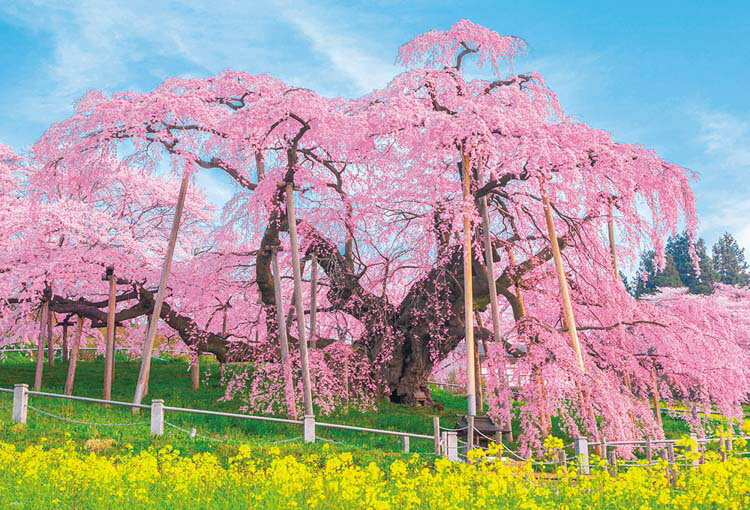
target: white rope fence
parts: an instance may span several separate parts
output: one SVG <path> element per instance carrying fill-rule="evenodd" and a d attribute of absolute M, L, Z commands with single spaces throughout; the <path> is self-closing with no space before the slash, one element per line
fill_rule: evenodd
<path fill-rule="evenodd" d="M 72 419 L 60 416 L 37 408 L 29 405 L 28 404 L 27 408 L 36 412 L 43 415 L 56 419 L 70 423 L 75 424 L 93 426 L 101 426 L 120 427 L 133 426 L 146 425 L 150 423 L 146 421 L 142 422 L 128 423 L 123 424 L 109 423 L 98 423 L 82 421 Z"/>
<path fill-rule="evenodd" d="M 316 436 L 316 427 L 363 432 L 398 437 L 402 443 L 404 452 L 408 454 L 410 447 L 410 439 L 435 440 L 435 455 L 444 454 L 442 448 L 443 442 L 439 441 L 439 419 L 434 420 L 435 432 L 433 436 L 400 431 L 386 430 L 331 423 L 316 422 L 314 416 L 305 416 L 303 420 L 299 420 L 195 409 L 166 406 L 162 400 L 153 400 L 150 405 L 116 401 L 36 391 L 29 391 L 27 384 L 17 384 L 14 389 L 0 388 L 0 393 L 13 393 L 13 406 L 0 406 L 0 409 L 13 409 L 13 422 L 25 424 L 29 410 L 36 413 L 72 424 L 99 427 L 126 427 L 150 425 L 151 435 L 162 435 L 166 426 L 186 434 L 193 438 L 198 438 L 206 440 L 241 444 L 241 442 L 199 434 L 195 428 L 187 429 L 164 419 L 165 412 L 175 412 L 270 422 L 304 427 L 302 436 L 270 442 L 270 444 L 279 444 L 301 439 L 305 442 L 313 442 L 317 439 L 336 444 L 344 443 Z M 35 396 L 103 404 L 109 406 L 116 406 L 150 410 L 150 421 L 144 421 L 128 423 L 99 423 L 74 419 L 63 416 L 29 405 L 29 396 Z M 455 436 L 455 431 L 447 433 Z"/>

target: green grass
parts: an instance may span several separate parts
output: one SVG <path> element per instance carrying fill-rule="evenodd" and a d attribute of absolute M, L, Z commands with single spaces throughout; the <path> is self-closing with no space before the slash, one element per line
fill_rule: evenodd
<path fill-rule="evenodd" d="M 137 450 L 170 444 L 186 453 L 216 451 L 220 456 L 233 455 L 237 444 L 241 442 L 271 447 L 275 442 L 301 436 L 301 426 L 166 411 L 165 421 L 186 429 L 196 428 L 198 434 L 229 441 L 216 441 L 193 437 L 166 425 L 164 437 L 150 436 L 148 425 L 121 427 L 83 425 L 64 422 L 29 410 L 27 425 L 23 428 L 11 422 L 11 409 L 0 409 L 0 437 L 19 446 L 44 442 L 52 445 L 71 440 L 82 445 L 91 438 L 114 439 L 113 453 L 120 453 L 130 446 Z M 187 361 L 178 359 L 153 359 L 149 393 L 143 403 L 150 403 L 151 399 L 162 399 L 169 406 L 232 412 L 238 412 L 241 402 L 219 400 L 225 394 L 216 363 L 204 358 L 201 364 L 201 388 L 192 392 Z M 444 406 L 442 410 L 409 407 L 380 400 L 375 410 L 364 412 L 351 408 L 339 409 L 331 416 L 317 416 L 319 421 L 432 435 L 432 415 L 441 416 L 442 426 L 452 426 L 465 406 L 465 399 L 438 390 L 434 398 Z M 73 420 L 100 423 L 130 423 L 150 420 L 148 409 L 134 415 L 129 408 L 115 406 L 108 408 L 97 404 L 34 396 L 29 397 L 30 406 Z M 342 443 L 333 448 L 362 450 L 369 457 L 382 458 L 400 454 L 401 440 L 397 437 L 359 432 L 317 428 L 318 437 Z M 79 361 L 74 394 L 79 396 L 102 398 L 104 362 L 100 359 Z M 0 365 L 0 387 L 11 388 L 17 383 L 33 385 L 34 363 L 24 356 L 9 355 Z M 121 356 L 116 362 L 112 400 L 131 401 L 140 364 L 139 360 L 128 360 Z M 57 360 L 54 367 L 44 366 L 43 392 L 62 393 L 68 366 Z M 433 452 L 432 441 L 411 439 L 411 452 Z M 304 445 L 298 440 L 277 445 L 289 451 L 315 449 L 322 444 Z M 0 407 L 12 404 L 12 394 L 0 392 Z"/>
<path fill-rule="evenodd" d="M 166 412 L 166 421 L 185 429 L 195 428 L 200 434 L 224 441 L 190 437 L 182 432 L 166 425 L 164 437 L 150 436 L 148 425 L 121 427 L 83 425 L 64 422 L 29 410 L 27 427 L 20 427 L 12 423 L 10 409 L 0 409 L 0 436 L 16 445 L 47 443 L 52 445 L 71 440 L 82 445 L 91 438 L 115 440 L 111 452 L 122 452 L 131 445 L 137 450 L 170 444 L 186 453 L 213 451 L 221 456 L 234 454 L 237 443 L 243 442 L 269 448 L 279 441 L 301 436 L 300 426 L 230 418 Z M 195 392 L 191 390 L 188 364 L 185 359 L 154 359 L 147 403 L 152 399 L 162 399 L 169 406 L 233 412 L 238 412 L 241 402 L 220 400 L 225 393 L 215 361 L 203 359 L 201 365 L 201 388 Z M 384 401 L 377 402 L 376 409 L 364 412 L 353 408 L 343 408 L 328 416 L 318 416 L 318 421 L 408 432 L 429 435 L 433 433 L 432 416 L 440 416 L 442 427 L 454 426 L 458 415 L 465 413 L 466 399 L 441 390 L 433 390 L 433 399 L 444 407 L 440 410 L 399 405 Z M 98 423 L 131 423 L 149 420 L 149 412 L 144 410 L 134 415 L 129 408 L 117 407 L 107 408 L 98 404 L 30 396 L 30 406 L 74 420 Z M 318 437 L 335 441 L 334 447 L 346 450 L 358 450 L 368 458 L 383 459 L 400 454 L 401 438 L 369 433 L 317 428 Z M 74 395 L 102 398 L 104 362 L 99 358 L 80 361 L 74 391 Z M 0 364 L 0 387 L 10 388 L 17 383 L 33 385 L 34 364 L 27 356 L 9 354 Z M 118 356 L 111 399 L 128 402 L 132 399 L 140 362 Z M 43 391 L 62 393 L 68 365 L 57 360 L 54 367 L 45 365 Z M 667 437 L 679 437 L 688 432 L 687 423 L 664 415 L 664 427 Z M 279 448 L 291 451 L 316 449 L 321 445 L 305 445 L 298 441 L 278 443 Z M 411 452 L 432 453 L 432 441 L 411 439 Z M 561 429 L 559 420 L 553 417 L 553 434 L 568 443 L 571 439 Z M 0 407 L 12 404 L 12 395 L 0 392 Z M 520 424 L 517 418 L 512 425 L 518 435 Z"/>

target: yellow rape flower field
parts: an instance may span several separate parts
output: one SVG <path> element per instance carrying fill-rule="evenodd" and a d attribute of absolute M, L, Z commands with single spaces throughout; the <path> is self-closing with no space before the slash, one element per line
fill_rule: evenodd
<path fill-rule="evenodd" d="M 734 456 L 723 462 L 714 454 L 707 454 L 706 463 L 697 468 L 677 466 L 668 478 L 668 465 L 634 467 L 613 477 L 595 458 L 591 476 L 578 475 L 573 467 L 541 475 L 528 463 L 514 464 L 492 458 L 493 451 L 471 451 L 468 463 L 454 463 L 442 458 L 429 461 L 417 454 L 392 461 L 384 470 L 374 463 L 359 465 L 350 453 L 336 453 L 325 445 L 313 453 L 294 455 L 282 454 L 281 449 L 240 446 L 236 454 L 224 462 L 210 452 L 187 456 L 169 446 L 109 457 L 79 448 L 71 440 L 61 447 L 30 446 L 22 450 L 0 441 L 0 508 L 36 509 L 41 508 L 174 508 L 369 508 L 373 509 L 560 508 L 567 509 L 588 508 L 750 508 L 750 459 Z"/>

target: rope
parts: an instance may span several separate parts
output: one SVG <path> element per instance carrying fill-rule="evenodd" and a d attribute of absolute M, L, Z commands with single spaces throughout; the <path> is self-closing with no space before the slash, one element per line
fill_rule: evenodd
<path fill-rule="evenodd" d="M 460 428 L 440 427 L 440 430 L 449 431 L 457 431 L 455 432 L 462 431 L 468 429 L 468 424 L 467 426 Z"/>
<path fill-rule="evenodd" d="M 226 439 L 214 438 L 202 434 L 198 434 L 195 429 L 188 430 L 180 427 L 174 424 L 164 421 L 164 424 L 183 432 L 187 434 L 192 438 L 197 437 L 213 441 L 222 442 L 230 442 Z"/>
<path fill-rule="evenodd" d="M 296 437 L 295 437 L 288 439 L 276 441 L 271 442 L 271 444 L 277 444 L 289 442 L 297 440 L 302 439 L 302 436 L 298 436 Z"/>
<path fill-rule="evenodd" d="M 315 440 L 320 440 L 326 442 L 340 445 L 344 445 L 344 443 L 339 441 L 337 441 L 330 439 L 324 438 L 319 436 L 315 438 L 317 439 Z"/>
<path fill-rule="evenodd" d="M 248 444 L 239 441 L 227 439 L 217 438 L 211 437 L 197 432 L 196 429 L 192 429 L 188 430 L 166 421 L 164 421 L 164 424 L 187 434 L 192 438 L 200 438 L 212 441 L 228 443 L 229 444 Z M 284 443 L 297 440 L 302 438 L 302 436 L 276 441 L 269 442 L 269 444 L 277 444 Z"/>
<path fill-rule="evenodd" d="M 29 405 L 27 408 L 44 415 L 60 420 L 71 423 L 83 425 L 98 426 L 135 426 L 148 424 L 151 422 L 140 422 L 120 424 L 104 423 L 99 423 L 80 421 L 71 419 L 53 414 L 34 407 Z"/>
<path fill-rule="evenodd" d="M 509 448 L 501 441 L 497 441 L 496 439 L 488 437 L 479 430 L 475 428 L 474 430 L 480 435 L 489 440 L 501 445 L 505 450 L 514 456 L 518 460 L 522 461 L 526 461 L 527 459 L 522 458 L 519 454 L 517 454 Z"/>

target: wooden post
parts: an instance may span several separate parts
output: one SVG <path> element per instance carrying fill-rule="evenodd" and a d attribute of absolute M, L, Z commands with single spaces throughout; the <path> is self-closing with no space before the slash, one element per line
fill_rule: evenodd
<path fill-rule="evenodd" d="M 36 358 L 35 380 L 34 387 L 34 391 L 40 391 L 42 386 L 43 371 L 44 363 L 44 347 L 45 331 L 47 327 L 49 310 L 49 304 L 47 300 L 43 300 L 40 315 L 40 329 L 38 338 Z"/>
<path fill-rule="evenodd" d="M 619 273 L 617 256 L 616 249 L 614 227 L 613 204 L 610 199 L 609 204 L 608 229 L 608 235 L 612 260 L 614 278 L 616 282 L 620 279 Z"/>
<path fill-rule="evenodd" d="M 670 465 L 675 464 L 674 445 L 671 441 L 670 443 L 667 443 L 667 460 Z"/>
<path fill-rule="evenodd" d="M 28 386 L 25 384 L 15 384 L 14 389 L 12 415 L 12 421 L 16 423 L 26 424 L 27 420 L 28 402 Z"/>
<path fill-rule="evenodd" d="M 195 353 L 191 353 L 190 374 L 191 372 L 191 389 L 196 392 L 199 388 L 200 382 L 200 354 L 197 350 Z"/>
<path fill-rule="evenodd" d="M 486 196 L 481 197 L 481 209 L 483 221 L 485 255 L 491 312 L 493 327 L 493 335 L 496 341 L 500 342 L 501 338 L 500 319 L 496 285 L 495 282 L 493 252 L 488 209 Z"/>
<path fill-rule="evenodd" d="M 653 457 L 652 445 L 650 436 L 646 436 L 645 439 L 645 448 L 646 458 L 649 465 L 653 464 L 652 463 Z"/>
<path fill-rule="evenodd" d="M 317 296 L 318 274 L 318 269 L 317 258 L 314 253 L 312 256 L 311 266 L 310 313 L 310 342 L 313 348 L 317 347 Z"/>
<path fill-rule="evenodd" d="M 66 317 L 62 323 L 62 361 L 63 363 L 67 362 L 69 358 L 68 347 L 68 330 L 69 322 Z"/>
<path fill-rule="evenodd" d="M 72 394 L 76 369 L 80 348 L 84 318 L 83 317 L 79 317 L 73 342 L 71 355 L 70 358 L 64 391 L 65 394 L 70 395 Z"/>
<path fill-rule="evenodd" d="M 476 414 L 480 416 L 483 412 L 483 394 L 481 374 L 481 361 L 479 355 L 479 346 L 478 339 L 475 338 L 474 359 L 474 370 L 476 381 Z"/>
<path fill-rule="evenodd" d="M 457 431 L 448 431 L 444 433 L 445 454 L 449 461 L 459 461 L 458 450 Z"/>
<path fill-rule="evenodd" d="M 476 412 L 476 382 L 474 370 L 474 350 L 475 346 L 473 325 L 474 321 L 473 304 L 472 269 L 472 248 L 471 217 L 468 211 L 464 211 L 463 223 L 464 233 L 463 265 L 464 277 L 463 281 L 464 285 L 465 331 L 466 359 L 466 377 L 468 416 L 474 416 Z M 462 165 L 463 181 L 463 197 L 466 205 L 471 200 L 470 177 L 470 158 L 468 153 L 464 152 Z"/>
<path fill-rule="evenodd" d="M 475 416 L 469 415 L 467 418 L 467 444 L 466 446 L 467 452 L 474 449 L 474 432 L 475 428 L 474 424 Z"/>
<path fill-rule="evenodd" d="M 433 430 L 434 450 L 436 455 L 440 455 L 441 451 L 440 430 L 440 418 L 437 416 L 433 416 Z"/>
<path fill-rule="evenodd" d="M 580 463 L 579 466 L 579 472 L 582 474 L 590 474 L 589 453 L 588 446 L 588 442 L 587 438 L 583 437 L 577 437 L 574 442 L 574 452 Z"/>
<path fill-rule="evenodd" d="M 164 432 L 164 410 L 163 408 L 164 404 L 163 400 L 157 399 L 152 401 L 151 406 L 150 424 L 151 434 L 154 435 L 162 435 Z"/>
<path fill-rule="evenodd" d="M 542 195 L 546 222 L 548 230 L 562 300 L 564 321 L 567 329 L 571 346 L 574 350 L 579 367 L 582 373 L 585 373 L 585 369 L 579 341 L 572 307 L 569 295 L 567 280 L 565 274 L 559 245 L 555 230 L 551 206 L 548 194 L 545 188 L 542 188 Z"/>
<path fill-rule="evenodd" d="M 111 266 L 107 268 L 103 279 L 107 280 L 109 284 L 109 292 L 106 335 L 105 360 L 104 387 L 104 400 L 111 400 L 111 391 L 113 379 L 115 344 L 115 325 L 116 303 L 116 279 L 114 273 L 114 267 Z"/>
<path fill-rule="evenodd" d="M 654 413 L 656 421 L 659 426 L 659 428 L 663 430 L 663 425 L 660 406 L 660 401 L 658 385 L 658 377 L 656 369 L 652 369 L 652 386 L 653 384 L 652 393 L 653 393 L 652 398 L 654 409 Z"/>
<path fill-rule="evenodd" d="M 273 278 L 277 320 L 277 325 L 279 337 L 281 357 L 285 387 L 285 392 L 289 393 L 286 400 L 291 404 L 288 410 L 290 417 L 296 418 L 296 411 L 294 405 L 294 388 L 290 363 L 288 341 L 286 325 L 283 320 L 284 316 L 284 312 L 280 274 L 276 248 L 271 253 Z"/>
<path fill-rule="evenodd" d="M 491 317 L 492 315 L 493 336 L 496 343 L 501 341 L 501 334 L 499 310 L 494 271 L 494 265 L 493 250 L 490 226 L 489 215 L 486 196 L 481 197 L 481 210 L 483 222 L 484 237 L 485 259 L 487 270 L 487 279 L 489 290 Z M 505 370 L 505 363 L 500 364 L 504 373 Z M 481 378 L 481 367 L 477 377 Z M 504 377 L 500 380 L 504 381 Z M 479 387 L 481 390 L 481 383 Z"/>
<path fill-rule="evenodd" d="M 294 288 L 298 330 L 303 383 L 303 397 L 305 416 L 314 416 L 312 401 L 309 367 L 308 364 L 308 351 L 306 337 L 304 311 L 301 281 L 301 272 L 299 256 L 299 250 L 293 192 L 293 183 L 289 182 L 286 185 L 286 201 L 288 225 L 291 245 L 292 261 L 294 276 Z"/>
<path fill-rule="evenodd" d="M 54 311 L 48 310 L 47 319 L 47 335 L 48 357 L 48 364 L 50 367 L 54 366 L 55 351 L 53 339 L 53 331 L 54 333 L 53 321 L 55 320 Z"/>
<path fill-rule="evenodd" d="M 143 348 L 141 366 L 135 390 L 134 403 L 140 404 L 145 393 L 148 382 L 150 372 L 151 360 L 158 323 L 166 289 L 169 272 L 175 247 L 185 200 L 185 196 L 189 185 L 189 174 L 186 170 L 183 175 L 174 217 L 162 270 L 160 281 Z"/>
<path fill-rule="evenodd" d="M 695 446 L 691 446 L 690 450 L 693 452 L 700 452 L 700 446 L 698 442 L 698 439 L 697 434 L 691 432 L 690 436 L 691 440 L 695 443 Z M 698 459 L 693 459 L 691 463 L 691 464 L 693 468 L 698 467 L 700 463 Z"/>
<path fill-rule="evenodd" d="M 303 419 L 303 438 L 304 442 L 315 442 L 316 438 L 316 427 L 315 416 L 310 414 L 311 415 L 305 415 Z"/>

